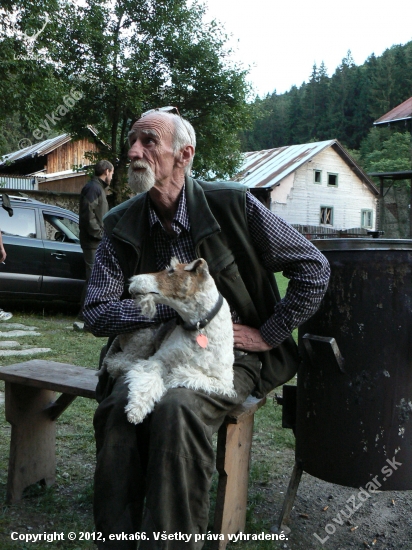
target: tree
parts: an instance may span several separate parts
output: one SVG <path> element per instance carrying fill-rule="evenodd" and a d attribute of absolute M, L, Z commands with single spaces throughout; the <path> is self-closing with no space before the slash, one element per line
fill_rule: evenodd
<path fill-rule="evenodd" d="M 357 145 L 355 137 L 355 125 L 354 121 L 359 90 L 358 73 L 350 51 L 348 51 L 346 56 L 336 70 L 332 78 L 330 86 L 330 108 L 329 113 L 331 129 L 335 136 L 339 139 L 347 146 L 353 148 Z"/>
<path fill-rule="evenodd" d="M 30 14 L 20 6 L 10 2 L 3 2 L 0 11 L 0 65 L 1 69 L 0 88 L 0 118 L 1 122 L 0 139 L 2 146 L 7 150 L 1 152 L 10 152 L 23 139 L 31 135 L 30 129 L 34 129 L 41 120 L 40 115 L 44 117 L 50 110 L 51 105 L 58 104 L 66 88 L 61 79 L 57 78 L 56 72 L 51 64 L 45 63 L 44 57 L 40 56 L 36 59 L 34 48 L 36 35 L 44 24 L 44 13 L 34 6 Z"/>
<path fill-rule="evenodd" d="M 269 94 L 264 98 L 257 98 L 251 106 L 251 115 L 254 129 L 243 134 L 242 147 L 246 150 L 255 150 L 282 145 L 288 145 L 336 138 L 353 151 L 361 147 L 360 157 L 364 159 L 367 152 L 376 151 L 391 134 L 383 129 L 369 132 L 374 121 L 389 110 L 412 96 L 412 41 L 403 46 L 397 45 L 387 50 L 378 58 L 372 53 L 363 65 L 356 66 L 349 51 L 330 79 L 323 61 L 319 67 L 314 63 L 308 83 L 304 82 L 299 88 L 295 86 L 283 94 Z"/>
<path fill-rule="evenodd" d="M 43 60 L 26 61 L 38 70 L 48 71 L 49 85 L 54 91 L 49 104 L 54 104 L 73 90 L 77 98 L 61 117 L 56 125 L 78 136 L 84 135 L 86 124 L 96 126 L 100 138 L 109 145 L 102 155 L 113 161 L 116 168 L 112 186 L 120 201 L 127 165 L 127 134 L 132 120 L 147 109 L 164 105 L 176 105 L 193 124 L 197 132 L 198 144 L 194 167 L 195 175 L 223 177 L 233 173 L 239 162 L 239 130 L 247 125 L 249 117 L 245 98 L 249 88 L 245 80 L 246 72 L 230 62 L 230 52 L 225 49 L 226 37 L 221 27 L 215 22 L 206 25 L 202 23 L 203 8 L 195 2 L 188 7 L 186 0 L 114 0 L 87 0 L 79 4 L 65 0 L 21 0 L 8 6 L 8 14 L 17 16 L 17 23 L 21 28 L 41 10 L 49 12 L 50 22 L 38 38 L 38 49 L 44 48 L 46 53 Z M 40 85 L 39 97 L 46 93 L 45 87 Z M 40 119 L 44 118 L 46 111 L 42 110 Z M 21 113 L 26 113 L 20 101 Z"/>
<path fill-rule="evenodd" d="M 295 86 L 292 86 L 291 90 L 288 92 L 289 100 L 288 114 L 289 122 L 289 139 L 288 144 L 295 144 L 305 142 L 307 137 L 305 127 L 302 103 L 303 93 L 299 93 L 302 91 Z M 303 91 L 305 90 L 306 84 L 302 84 Z"/>
<path fill-rule="evenodd" d="M 410 140 L 410 134 L 406 132 L 393 131 L 391 136 L 384 140 L 379 148 L 366 153 L 363 157 L 363 166 L 367 172 L 385 172 L 410 170 L 410 149 L 411 145 Z M 377 137 L 372 136 L 372 140 Z"/>

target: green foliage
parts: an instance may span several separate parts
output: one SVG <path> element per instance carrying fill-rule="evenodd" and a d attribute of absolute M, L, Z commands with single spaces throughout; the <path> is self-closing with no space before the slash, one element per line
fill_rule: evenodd
<path fill-rule="evenodd" d="M 5 114 L 1 117 L 0 126 L 0 156 L 9 153 L 18 149 L 20 140 L 29 137 L 30 134 L 25 126 L 19 119 L 18 113 L 13 113 L 9 115 Z"/>
<path fill-rule="evenodd" d="M 410 168 L 410 137 L 408 133 L 404 133 L 396 132 L 388 139 L 383 142 L 380 150 L 375 150 L 364 157 L 364 165 L 368 172 L 383 172 L 409 170 Z"/>
<path fill-rule="evenodd" d="M 411 169 L 411 137 L 409 132 L 392 131 L 386 128 L 379 129 L 373 128 L 362 142 L 360 150 L 360 162 L 366 172 L 382 172 L 405 171 Z M 406 180 L 399 180 L 394 182 L 395 187 L 399 186 L 410 185 L 410 182 Z"/>
<path fill-rule="evenodd" d="M 112 186 L 120 199 L 128 160 L 126 140 L 131 121 L 145 110 L 164 105 L 177 105 L 182 114 L 192 122 L 198 134 L 198 147 L 194 165 L 194 172 L 201 177 L 211 172 L 219 178 L 232 174 L 239 163 L 239 130 L 247 125 L 249 115 L 245 100 L 248 89 L 245 78 L 247 72 L 231 62 L 225 44 L 227 39 L 221 27 L 214 21 L 207 24 L 202 23 L 204 8 L 195 1 L 189 7 L 185 0 L 143 0 L 137 3 L 131 0 L 89 0 L 83 3 L 53 0 L 38 2 L 20 0 L 6 8 L 1 45 L 2 57 L 5 61 L 6 79 L 0 86 L 4 89 L 13 89 L 12 108 L 26 118 L 33 127 L 62 102 L 62 97 L 73 89 L 82 93 L 82 97 L 59 121 L 58 127 L 79 137 L 84 135 L 87 123 L 95 126 L 101 139 L 109 145 L 101 155 L 112 160 L 116 168 Z M 47 10 L 51 19 L 37 40 L 37 50 L 45 52 L 41 59 L 13 60 L 12 52 L 25 47 L 11 32 L 11 20 L 15 18 L 20 29 L 27 29 L 39 19 L 38 28 Z"/>
<path fill-rule="evenodd" d="M 255 150 L 336 138 L 345 146 L 354 150 L 359 149 L 374 121 L 393 108 L 412 96 L 412 41 L 404 45 L 395 45 L 388 49 L 379 58 L 372 54 L 362 66 L 355 66 L 350 50 L 330 78 L 323 61 L 319 67 L 315 63 L 308 80 L 299 87 L 293 86 L 288 92 L 279 95 L 274 92 L 264 98 L 257 98 L 252 106 L 252 127 L 242 134 L 242 150 Z"/>

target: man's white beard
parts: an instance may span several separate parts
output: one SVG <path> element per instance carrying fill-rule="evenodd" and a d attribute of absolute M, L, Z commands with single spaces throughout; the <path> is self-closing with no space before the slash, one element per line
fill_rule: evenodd
<path fill-rule="evenodd" d="M 156 181 L 154 172 L 149 164 L 142 160 L 132 161 L 128 170 L 128 183 L 133 192 L 138 193 L 142 193 L 150 190 L 154 186 Z M 133 168 L 144 168 L 144 171 L 134 171 Z"/>

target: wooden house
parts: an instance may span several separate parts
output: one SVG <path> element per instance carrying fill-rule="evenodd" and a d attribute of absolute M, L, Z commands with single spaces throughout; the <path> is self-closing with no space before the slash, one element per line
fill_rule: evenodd
<path fill-rule="evenodd" d="M 252 192 L 274 212 L 295 226 L 300 226 L 305 233 L 316 232 L 326 232 L 356 229 L 374 230 L 376 226 L 377 201 L 379 193 L 372 181 L 336 139 L 327 141 L 288 146 L 274 149 L 245 153 L 244 161 L 239 172 L 234 179 L 248 186 Z"/>
<path fill-rule="evenodd" d="M 37 143 L 3 156 L 0 162 L 0 181 L 3 187 L 10 189 L 20 189 L 74 193 L 79 193 L 84 185 L 89 179 L 85 169 L 94 162 L 87 158 L 86 154 L 98 152 L 101 143 L 98 139 L 95 130 L 89 126 L 90 138 L 73 139 L 68 133 Z"/>

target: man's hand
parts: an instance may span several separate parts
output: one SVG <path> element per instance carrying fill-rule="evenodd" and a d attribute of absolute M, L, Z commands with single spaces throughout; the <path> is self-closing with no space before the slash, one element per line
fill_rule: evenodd
<path fill-rule="evenodd" d="M 258 329 L 253 328 L 245 325 L 237 324 L 233 324 L 234 338 L 234 347 L 241 350 L 245 351 L 256 352 L 261 352 L 269 350 L 273 348 L 263 340 Z"/>

